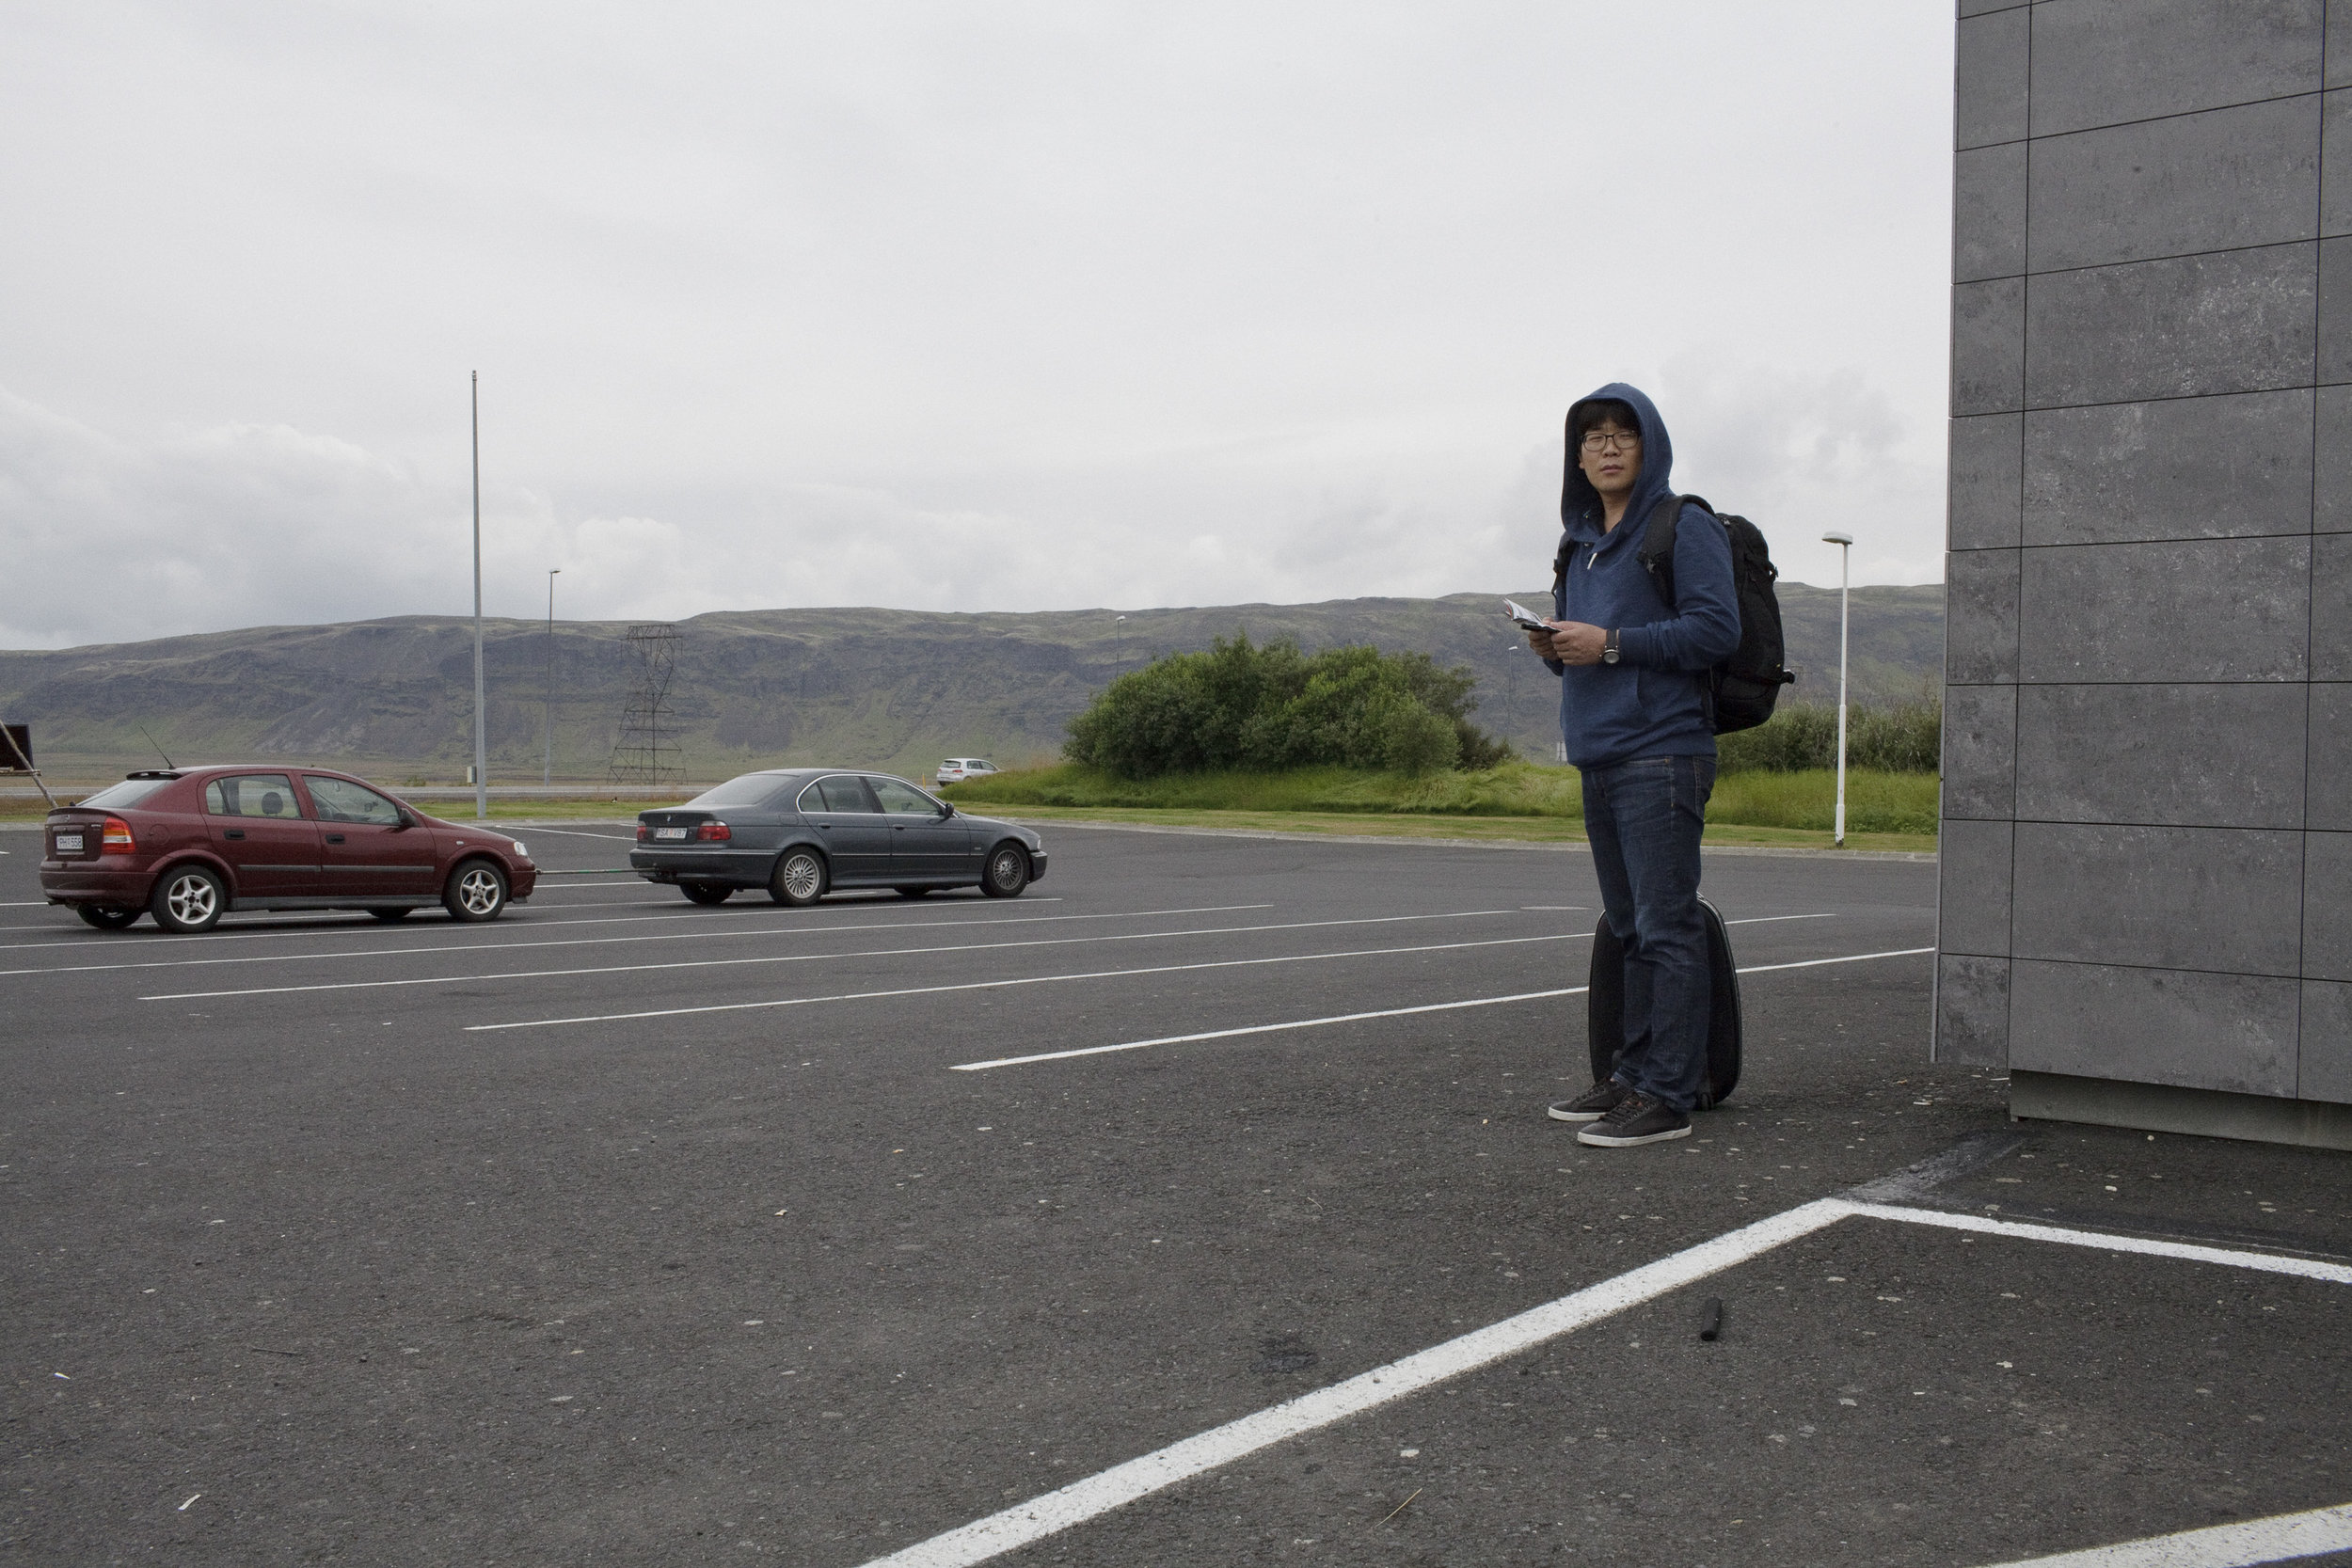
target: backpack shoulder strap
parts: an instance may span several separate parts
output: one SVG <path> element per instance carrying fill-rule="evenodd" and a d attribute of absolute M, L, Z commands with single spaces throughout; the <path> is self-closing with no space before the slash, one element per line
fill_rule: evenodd
<path fill-rule="evenodd" d="M 1644 525 L 1644 535 L 1637 548 L 1637 559 L 1660 587 L 1661 595 L 1670 610 L 1676 608 L 1674 560 L 1679 516 L 1685 504 L 1693 504 L 1713 515 L 1703 498 L 1669 493 L 1656 503 Z"/>

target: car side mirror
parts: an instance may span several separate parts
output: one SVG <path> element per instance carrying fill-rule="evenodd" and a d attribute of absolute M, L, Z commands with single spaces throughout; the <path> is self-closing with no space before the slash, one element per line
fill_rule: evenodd
<path fill-rule="evenodd" d="M 417 818 L 405 808 L 400 811 L 397 825 L 398 830 L 411 829 L 417 825 Z"/>
<path fill-rule="evenodd" d="M 940 803 L 939 816 L 944 819 L 956 816 L 956 809 L 951 802 L 944 802 Z"/>

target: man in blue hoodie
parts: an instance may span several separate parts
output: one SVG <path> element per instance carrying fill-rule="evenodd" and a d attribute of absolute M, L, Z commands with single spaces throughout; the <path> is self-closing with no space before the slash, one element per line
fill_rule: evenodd
<path fill-rule="evenodd" d="M 1698 901 L 1703 819 L 1715 774 L 1716 755 L 1707 670 L 1735 650 L 1740 632 L 1727 531 L 1704 508 L 1683 504 L 1676 523 L 1673 604 L 1636 555 L 1654 512 L 1671 499 L 1672 442 L 1653 403 L 1634 387 L 1612 383 L 1572 406 L 1567 417 L 1561 558 L 1565 567 L 1548 630 L 1529 632 L 1530 644 L 1563 681 L 1561 716 L 1567 758 L 1581 770 L 1584 819 L 1610 927 L 1624 944 L 1624 1046 L 1612 1075 L 1577 1098 L 1550 1105 L 1552 1118 L 1581 1123 L 1580 1143 L 1622 1148 L 1687 1136 L 1705 1074 L 1711 988 L 1706 932 Z"/>

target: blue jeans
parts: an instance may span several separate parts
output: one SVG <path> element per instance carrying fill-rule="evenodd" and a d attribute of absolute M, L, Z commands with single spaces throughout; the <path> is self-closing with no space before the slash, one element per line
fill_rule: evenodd
<path fill-rule="evenodd" d="M 1701 836 L 1717 765 L 1711 757 L 1661 755 L 1582 771 L 1584 819 L 1610 927 L 1624 945 L 1624 1046 L 1613 1076 L 1627 1086 L 1683 1113 L 1693 1110 L 1704 1084 L 1710 1020 L 1711 980 L 1705 923 L 1698 904 Z"/>

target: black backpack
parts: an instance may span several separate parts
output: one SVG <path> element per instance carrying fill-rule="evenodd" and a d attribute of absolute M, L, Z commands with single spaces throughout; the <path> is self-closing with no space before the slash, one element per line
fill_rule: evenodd
<path fill-rule="evenodd" d="M 1636 557 L 1654 579 L 1667 607 L 1675 608 L 1674 553 L 1679 515 L 1684 505 L 1694 505 L 1719 518 L 1729 537 L 1740 640 L 1731 654 L 1708 671 L 1711 726 L 1718 735 L 1759 726 L 1772 716 L 1781 688 L 1798 678 L 1784 667 L 1785 646 L 1782 619 L 1774 587 L 1778 575 L 1760 530 L 1743 515 L 1718 514 L 1702 497 L 1668 494 L 1656 504 L 1646 521 Z M 1554 594 L 1562 593 L 1572 546 L 1565 542 L 1555 563 Z"/>

